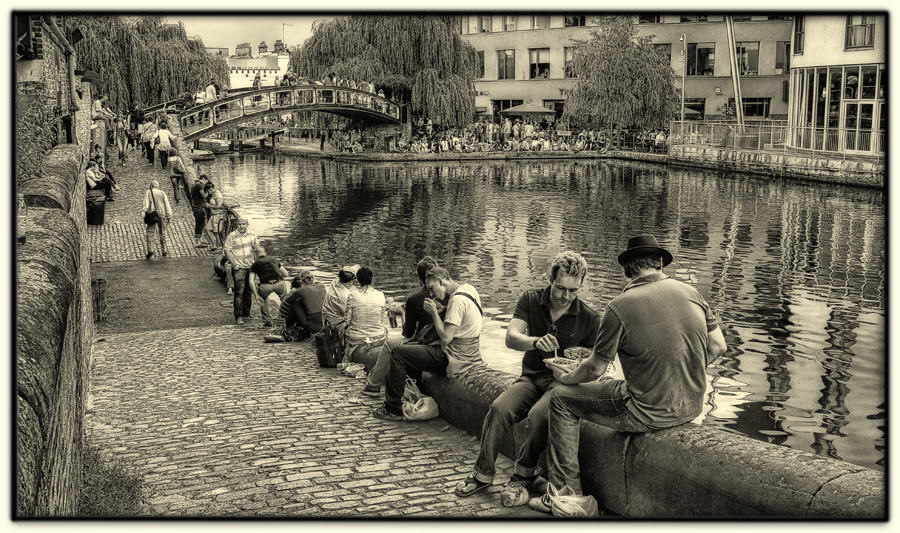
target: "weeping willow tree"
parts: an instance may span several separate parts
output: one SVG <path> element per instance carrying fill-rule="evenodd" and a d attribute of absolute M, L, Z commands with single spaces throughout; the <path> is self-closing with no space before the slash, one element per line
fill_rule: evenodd
<path fill-rule="evenodd" d="M 667 59 L 652 46 L 652 36 L 638 37 L 636 26 L 629 16 L 601 16 L 598 21 L 598 30 L 592 30 L 590 39 L 574 40 L 573 69 L 578 81 L 566 100 L 562 120 L 578 127 L 611 127 L 617 130 L 624 128 L 665 128 L 677 111 L 680 97 L 675 87 L 675 74 Z"/>
<path fill-rule="evenodd" d="M 386 95 L 399 103 L 408 104 L 413 116 L 430 118 L 435 123 L 451 126 L 460 126 L 470 123 L 475 113 L 474 94 L 477 55 L 475 49 L 453 32 L 453 16 L 389 16 L 367 15 L 338 18 L 328 21 L 317 21 L 313 26 L 313 34 L 300 49 L 291 53 L 291 68 L 300 76 L 322 79 L 331 72 L 340 78 L 368 81 L 385 90 Z"/>
<path fill-rule="evenodd" d="M 75 45 L 78 68 L 93 70 L 102 76 L 97 82 L 99 94 L 108 96 L 112 108 L 122 109 L 136 102 L 148 106 L 179 98 L 186 92 L 194 93 L 208 85 L 212 81 L 217 81 L 223 88 L 229 86 L 229 68 L 224 58 L 208 55 L 200 38 L 187 38 L 183 23 L 167 24 L 161 16 L 138 17 L 130 20 L 119 16 L 71 16 L 66 19 L 69 29 L 79 28 L 84 38 Z"/>

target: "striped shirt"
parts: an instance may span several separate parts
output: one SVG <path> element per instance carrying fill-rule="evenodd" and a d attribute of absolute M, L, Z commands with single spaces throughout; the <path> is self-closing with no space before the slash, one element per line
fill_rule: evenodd
<path fill-rule="evenodd" d="M 255 261 L 255 251 L 259 246 L 257 238 L 253 232 L 248 229 L 245 233 L 241 234 L 238 230 L 233 231 L 227 236 L 224 247 L 224 251 L 232 253 L 233 257 L 232 263 L 234 268 L 249 269 Z"/>
<path fill-rule="evenodd" d="M 349 325 L 346 332 L 347 337 L 351 340 L 369 337 L 378 337 L 384 334 L 383 316 L 386 302 L 384 293 L 370 286 L 364 290 L 353 287 L 347 300 L 347 310 L 349 318 Z"/>

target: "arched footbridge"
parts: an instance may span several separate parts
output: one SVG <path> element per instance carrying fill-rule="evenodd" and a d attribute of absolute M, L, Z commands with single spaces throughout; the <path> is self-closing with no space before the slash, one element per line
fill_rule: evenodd
<path fill-rule="evenodd" d="M 248 120 L 266 115 L 276 115 L 293 111 L 313 111 L 326 112 L 375 123 L 396 124 L 401 120 L 400 106 L 392 101 L 368 92 L 344 87 L 317 85 L 272 87 L 238 92 L 210 103 L 202 104 L 181 111 L 178 116 L 184 140 L 190 141 Z M 145 112 L 165 109 L 176 101 L 148 108 Z"/>

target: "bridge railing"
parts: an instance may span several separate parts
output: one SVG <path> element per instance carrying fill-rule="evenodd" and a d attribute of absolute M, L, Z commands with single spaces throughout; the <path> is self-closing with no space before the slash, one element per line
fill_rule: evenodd
<path fill-rule="evenodd" d="M 308 85 L 306 86 L 287 86 L 280 88 L 270 88 L 248 91 L 220 101 L 201 105 L 185 110 L 180 116 L 181 127 L 184 135 L 188 136 L 225 123 L 253 115 L 282 110 L 286 111 L 307 106 L 318 105 L 326 106 L 331 110 L 343 108 L 369 109 L 389 116 L 400 121 L 400 107 L 388 99 L 363 91 L 340 87 Z"/>

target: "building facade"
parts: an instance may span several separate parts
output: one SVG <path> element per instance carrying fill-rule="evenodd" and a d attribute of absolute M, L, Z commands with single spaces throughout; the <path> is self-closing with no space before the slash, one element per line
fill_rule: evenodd
<path fill-rule="evenodd" d="M 478 51 L 480 75 L 475 84 L 477 109 L 480 115 L 495 116 L 499 111 L 528 101 L 557 111 L 557 116 L 561 115 L 566 97 L 577 81 L 567 66 L 571 62 L 573 41 L 590 38 L 598 13 L 565 15 L 554 14 L 520 15 L 464 15 L 459 17 L 459 33 Z M 712 120 L 725 118 L 726 107 L 734 101 L 724 15 L 633 15 L 641 36 L 651 36 L 654 44 L 666 51 L 677 74 L 677 85 L 685 87 L 685 119 Z M 736 47 L 746 120 L 786 120 L 788 115 L 788 76 L 791 58 L 792 16 L 734 15 Z"/>
<path fill-rule="evenodd" d="M 789 146 L 802 149 L 868 154 L 883 154 L 885 149 L 884 139 L 888 118 L 886 106 L 887 69 L 886 60 L 887 36 L 886 15 L 864 15 L 803 15 L 795 17 L 792 38 L 792 62 L 790 72 L 790 101 L 789 121 L 791 134 L 787 140 Z"/>
<path fill-rule="evenodd" d="M 235 89 L 252 87 L 253 81 L 257 73 L 260 73 L 261 87 L 274 86 L 276 76 L 281 79 L 288 70 L 290 59 L 289 51 L 284 47 L 281 40 L 277 40 L 271 53 L 264 41 L 260 42 L 257 57 L 253 57 L 251 48 L 249 43 L 241 43 L 236 46 L 234 55 L 229 56 L 227 60 L 230 70 L 230 88 Z"/>

